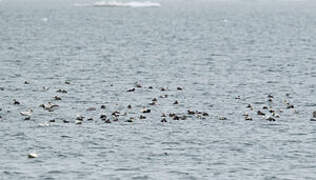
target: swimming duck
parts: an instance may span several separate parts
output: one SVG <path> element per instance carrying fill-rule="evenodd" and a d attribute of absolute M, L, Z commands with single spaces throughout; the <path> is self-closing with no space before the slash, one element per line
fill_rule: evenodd
<path fill-rule="evenodd" d="M 139 119 L 146 119 L 146 116 L 140 115 Z"/>
<path fill-rule="evenodd" d="M 51 103 L 52 102 L 48 102 L 48 104 L 42 104 L 39 106 L 46 110 L 51 111 L 55 110 L 54 109 L 59 107 L 59 105 Z"/>
<path fill-rule="evenodd" d="M 184 89 L 180 87 L 177 87 L 177 91 L 178 90 L 180 91 Z"/>
<path fill-rule="evenodd" d="M 137 88 L 141 88 L 142 86 L 140 83 L 136 82 L 135 85 Z"/>
<path fill-rule="evenodd" d="M 131 116 L 129 119 L 124 122 L 133 122 L 134 120 L 133 116 L 132 118 Z"/>
<path fill-rule="evenodd" d="M 249 121 L 253 120 L 251 117 L 247 116 L 246 115 L 245 120 Z"/>
<path fill-rule="evenodd" d="M 104 120 L 107 119 L 107 116 L 103 114 L 101 114 L 100 117 L 100 119 Z"/>
<path fill-rule="evenodd" d="M 19 113 L 23 116 L 31 116 L 33 111 L 31 108 L 30 110 L 22 112 Z"/>
<path fill-rule="evenodd" d="M 165 122 L 166 122 L 168 121 L 164 118 L 160 121 L 164 123 Z"/>
<path fill-rule="evenodd" d="M 152 111 L 150 109 L 144 108 L 140 111 L 143 113 L 150 113 Z"/>
<path fill-rule="evenodd" d="M 85 117 L 81 115 L 77 115 L 76 120 L 83 121 Z"/>
<path fill-rule="evenodd" d="M 63 89 L 59 89 L 55 92 L 60 93 L 69 93 L 65 90 Z"/>
<path fill-rule="evenodd" d="M 114 111 L 112 114 L 112 116 L 117 117 L 121 116 L 120 115 L 120 112 L 118 111 Z"/>
<path fill-rule="evenodd" d="M 270 116 L 271 117 L 266 118 L 266 120 L 271 121 L 275 121 L 275 119 L 274 118 Z"/>
<path fill-rule="evenodd" d="M 33 158 L 37 158 L 39 156 L 35 153 L 29 153 L 28 156 L 28 158 L 32 159 Z"/>
<path fill-rule="evenodd" d="M 75 123 L 77 125 L 81 125 L 82 123 L 82 121 L 80 120 L 76 120 Z"/>
<path fill-rule="evenodd" d="M 106 109 L 106 106 L 105 105 L 101 105 L 100 109 L 101 108 L 102 109 Z"/>
<path fill-rule="evenodd" d="M 16 105 L 20 105 L 20 102 L 15 99 L 13 99 L 13 104 Z"/>
<path fill-rule="evenodd" d="M 61 100 L 62 100 L 62 98 L 58 96 L 55 96 L 54 99 L 58 101 Z"/>
<path fill-rule="evenodd" d="M 155 105 L 157 104 L 155 103 L 157 102 L 153 101 L 148 104 L 152 106 Z"/>
<path fill-rule="evenodd" d="M 219 117 L 219 120 L 227 120 L 227 118 L 225 117 Z"/>
<path fill-rule="evenodd" d="M 135 90 L 135 88 L 130 88 L 132 89 L 128 89 L 127 92 L 134 92 Z"/>
<path fill-rule="evenodd" d="M 205 112 L 204 113 L 203 111 L 202 116 L 209 116 L 209 114 Z"/>
<path fill-rule="evenodd" d="M 180 103 L 176 100 L 173 104 L 178 104 Z"/>
<path fill-rule="evenodd" d="M 265 116 L 265 113 L 261 112 L 262 111 L 257 111 L 257 114 L 260 115 Z"/>
<path fill-rule="evenodd" d="M 294 105 L 288 104 L 287 107 L 287 109 L 293 109 L 294 107 Z"/>

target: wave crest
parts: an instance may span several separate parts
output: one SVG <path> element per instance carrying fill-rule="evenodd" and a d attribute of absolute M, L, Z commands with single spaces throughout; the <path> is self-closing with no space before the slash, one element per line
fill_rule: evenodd
<path fill-rule="evenodd" d="M 92 5 L 95 7 L 158 7 L 162 6 L 158 3 L 148 1 L 144 2 L 125 2 L 127 3 L 121 2 L 112 1 L 110 2 L 106 2 L 102 1 L 104 2 L 97 2 Z"/>

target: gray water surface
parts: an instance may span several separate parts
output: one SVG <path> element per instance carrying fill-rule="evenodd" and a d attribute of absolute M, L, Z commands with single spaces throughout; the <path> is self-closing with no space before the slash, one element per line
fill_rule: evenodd
<path fill-rule="evenodd" d="M 310 121 L 316 108 L 316 3 L 309 1 L 208 1 L 199 0 L 190 2 L 182 0 L 172 1 L 160 1 L 162 7 L 109 7 L 75 6 L 76 1 L 42 1 L 2 0 L 0 6 L 0 107 L 0 179 L 214 179 L 316 179 L 316 122 Z M 207 112 L 210 116 L 191 116 L 185 120 L 173 120 L 167 116 L 166 123 L 161 122 L 161 113 L 187 114 L 187 110 Z M 99 119 L 100 114 L 110 115 L 115 110 L 128 113 L 116 122 L 106 123 Z M 258 110 L 270 115 L 262 106 L 271 106 L 281 117 L 268 122 L 265 117 L 257 115 Z M 50 101 L 61 106 L 52 112 L 44 111 L 39 105 Z M 77 115 L 93 118 L 93 122 L 85 120 L 81 125 L 75 124 Z M 25 120 L 19 112 L 34 109 L 30 120 Z M 152 109 L 145 119 L 139 119 L 143 106 Z M 143 86 L 132 92 L 126 91 L 135 86 L 135 81 Z M 156 106 L 147 105 L 154 97 L 159 99 Z M 27 158 L 30 152 L 38 153 L 38 157 L 33 159 Z M 243 116 L 247 112 L 253 121 L 245 121 Z M 58 88 L 68 90 L 66 94 L 57 93 Z M 273 102 L 268 102 L 267 95 L 274 95 Z M 294 105 L 294 109 L 287 109 L 286 102 Z M 96 107 L 97 111 L 85 111 L 90 107 Z M 56 95 L 62 97 L 61 101 L 53 100 Z M 22 104 L 14 106 L 13 99 L 17 100 Z M 131 117 L 136 119 L 132 122 L 125 122 Z M 253 110 L 247 108 L 248 103 L 253 106 Z M 176 105 L 172 104 L 175 100 L 180 102 Z M 158 98 L 166 94 L 168 98 Z M 102 104 L 107 109 L 99 109 Z M 168 88 L 164 92 L 159 88 Z M 63 120 L 71 121 L 64 124 Z M 130 104 L 132 109 L 126 108 Z"/>

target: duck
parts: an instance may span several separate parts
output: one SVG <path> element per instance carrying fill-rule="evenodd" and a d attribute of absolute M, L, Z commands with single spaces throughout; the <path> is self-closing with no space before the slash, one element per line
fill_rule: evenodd
<path fill-rule="evenodd" d="M 257 111 L 257 114 L 260 115 L 265 116 L 265 113 L 261 112 L 262 111 Z"/>
<path fill-rule="evenodd" d="M 100 109 L 101 108 L 102 109 L 106 109 L 106 106 L 105 105 L 101 105 Z"/>
<path fill-rule="evenodd" d="M 107 119 L 107 116 L 103 114 L 101 114 L 100 117 L 100 119 L 104 120 Z"/>
<path fill-rule="evenodd" d="M 37 158 L 39 156 L 35 153 L 29 153 L 28 156 L 28 158 L 32 159 L 33 158 Z"/>
<path fill-rule="evenodd" d="M 19 113 L 23 116 L 31 116 L 33 111 L 32 109 L 27 110 L 29 111 L 23 111 Z"/>
<path fill-rule="evenodd" d="M 178 92 L 179 91 L 182 91 L 184 89 L 181 87 L 177 87 Z"/>
<path fill-rule="evenodd" d="M 15 99 L 13 99 L 13 104 L 16 105 L 20 105 L 21 103 Z"/>
<path fill-rule="evenodd" d="M 203 111 L 202 116 L 208 116 L 210 115 L 206 112 L 204 112 Z"/>
<path fill-rule="evenodd" d="M 140 111 L 143 113 L 150 113 L 152 111 L 150 109 L 144 108 Z"/>
<path fill-rule="evenodd" d="M 180 103 L 176 100 L 173 104 L 178 104 Z"/>
<path fill-rule="evenodd" d="M 160 121 L 164 123 L 168 121 L 164 118 Z"/>
<path fill-rule="evenodd" d="M 267 117 L 266 120 L 269 121 L 275 121 L 275 119 L 274 118 L 270 116 L 271 117 Z"/>
<path fill-rule="evenodd" d="M 247 116 L 246 115 L 245 120 L 249 121 L 253 120 L 251 117 Z"/>
<path fill-rule="evenodd" d="M 139 119 L 146 119 L 146 116 L 140 115 Z"/>
<path fill-rule="evenodd" d="M 133 116 L 132 118 L 131 116 L 129 119 L 124 122 L 133 122 L 134 120 Z"/>
<path fill-rule="evenodd" d="M 142 86 L 140 83 L 136 82 L 135 85 L 137 88 L 141 88 Z"/>
<path fill-rule="evenodd" d="M 51 102 L 46 103 L 48 104 L 42 104 L 39 106 L 46 110 L 51 111 L 55 110 L 54 109 L 59 107 L 59 105 L 51 103 Z"/>
<path fill-rule="evenodd" d="M 287 109 L 293 109 L 294 107 L 294 105 L 288 104 L 287 107 Z"/>
<path fill-rule="evenodd" d="M 128 89 L 127 92 L 134 92 L 135 90 L 135 88 L 130 88 L 132 89 Z"/>
<path fill-rule="evenodd" d="M 166 88 L 160 88 L 161 91 L 166 91 Z"/>
<path fill-rule="evenodd" d="M 76 120 L 75 123 L 77 125 L 81 125 L 82 123 L 82 121 L 80 120 Z"/>
<path fill-rule="evenodd" d="M 157 104 L 155 103 L 157 102 L 153 101 L 148 104 L 152 106 L 155 105 Z"/>
<path fill-rule="evenodd" d="M 68 93 L 67 90 L 63 89 L 59 89 L 55 92 L 60 93 Z"/>
<path fill-rule="evenodd" d="M 58 96 L 55 96 L 54 99 L 58 101 L 62 100 L 62 98 Z"/>
<path fill-rule="evenodd" d="M 227 120 L 227 118 L 225 117 L 219 117 L 219 120 Z"/>
<path fill-rule="evenodd" d="M 85 117 L 81 115 L 77 115 L 76 120 L 83 121 Z"/>
<path fill-rule="evenodd" d="M 120 115 L 120 112 L 118 111 L 114 111 L 112 114 L 112 116 L 117 117 L 121 116 Z"/>

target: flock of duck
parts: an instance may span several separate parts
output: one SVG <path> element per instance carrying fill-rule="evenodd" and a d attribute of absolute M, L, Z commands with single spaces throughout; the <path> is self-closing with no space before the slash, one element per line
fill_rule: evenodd
<path fill-rule="evenodd" d="M 151 107 L 158 106 L 160 99 L 165 99 L 170 96 L 166 93 L 161 93 L 164 94 L 152 98 L 151 102 L 150 102 L 140 110 L 140 115 L 126 118 L 129 114 L 126 112 L 121 112 L 118 110 L 113 111 L 106 114 L 104 113 L 99 114 L 99 119 L 105 123 L 110 123 L 120 121 L 121 117 L 125 117 L 124 120 L 126 122 L 133 122 L 138 119 L 139 120 L 143 120 L 147 118 L 147 114 L 153 113 Z M 280 114 L 284 111 L 280 109 L 275 109 L 271 106 L 274 100 L 274 96 L 268 94 L 266 103 L 260 109 L 256 110 L 253 104 L 249 104 L 245 107 L 249 110 L 242 114 L 245 120 L 250 121 L 254 119 L 254 116 L 257 116 L 268 121 L 276 121 L 280 116 Z M 195 118 L 204 119 L 210 115 L 206 112 L 195 110 L 188 109 L 183 112 L 185 113 L 165 112 L 161 112 L 160 118 L 160 122 L 164 123 L 170 120 L 185 120 Z M 86 117 L 82 115 L 77 115 L 74 119 L 74 121 L 63 119 L 63 123 L 69 123 L 73 122 L 78 125 L 83 124 L 84 121 L 92 121 L 95 119 L 92 117 Z M 60 107 L 59 105 L 51 102 L 46 102 L 48 103 L 39 105 L 39 107 L 49 112 L 53 112 Z M 33 109 L 28 109 L 28 110 L 20 112 L 20 115 L 26 120 L 31 120 Z M 134 87 L 126 90 L 126 93 L 134 93 L 138 89 L 143 87 L 140 83 L 136 82 Z M 85 110 L 88 112 L 97 111 L 97 109 L 103 110 L 106 109 L 106 105 L 102 105 L 98 108 L 94 107 L 90 107 Z M 287 109 L 294 109 L 294 105 L 285 100 L 284 103 Z M 66 94 L 69 92 L 64 89 L 57 89 L 55 93 L 62 94 Z M 22 103 L 16 99 L 12 99 L 12 105 L 19 105 Z M 62 97 L 57 95 L 52 98 L 56 101 L 62 101 Z M 313 111 L 311 121 L 316 121 L 316 111 Z M 170 90 L 167 88 L 160 88 L 159 91 L 164 92 Z M 175 106 L 179 104 L 179 100 L 174 100 L 172 104 Z M 221 116 L 217 118 L 220 120 L 227 120 L 227 117 Z M 177 87 L 175 91 L 183 91 L 183 87 Z M 126 108 L 129 110 L 133 109 L 132 105 L 128 104 Z M 49 124 L 57 121 L 53 119 L 49 120 Z M 72 84 L 68 81 L 65 81 L 65 84 Z M 30 84 L 27 80 L 23 84 Z M 154 89 L 151 85 L 147 89 Z M 240 100 L 240 96 L 239 96 L 234 99 Z M 1 113 L 0 115 L 0 121 L 2 118 Z M 42 87 L 45 89 L 48 87 Z M 0 113 L 2 110 L 0 107 Z"/>
<path fill-rule="evenodd" d="M 148 118 L 148 114 L 152 113 L 152 109 L 162 104 L 158 103 L 161 99 L 166 99 L 170 97 L 167 92 L 170 89 L 163 87 L 158 89 L 163 94 L 152 98 L 149 103 L 139 110 L 139 107 L 134 107 L 130 104 L 125 108 L 129 111 L 135 110 L 139 113 L 134 113 L 122 112 L 118 110 L 111 111 L 107 113 L 103 111 L 98 115 L 98 119 L 106 123 L 110 123 L 122 120 L 126 122 L 133 122 L 137 120 L 143 120 Z M 204 118 L 210 115 L 206 112 L 195 110 L 188 109 L 183 112 L 185 113 L 168 112 L 161 112 L 160 118 L 160 122 L 164 123 L 170 120 L 185 120 L 191 118 L 195 118 L 206 119 Z M 61 107 L 56 102 L 63 101 L 63 97 L 59 95 L 68 93 L 68 91 L 64 89 L 57 89 L 56 92 L 58 95 L 54 96 L 53 99 L 55 103 L 51 102 L 48 102 L 44 104 L 40 104 L 39 107 L 48 112 L 53 112 Z M 93 121 L 95 117 L 86 117 L 78 113 L 77 116 L 74 116 L 73 120 L 66 119 L 62 119 L 62 123 L 74 123 L 78 125 L 82 124 L 86 121 Z M 33 115 L 33 109 L 27 109 L 18 113 L 26 120 L 31 120 Z M 145 88 L 140 83 L 136 82 L 134 87 L 126 90 L 126 93 L 135 93 L 136 89 Z M 91 112 L 99 110 L 103 110 L 107 109 L 106 105 L 103 104 L 98 107 L 90 107 L 86 109 L 87 112 Z M 11 104 L 18 106 L 22 104 L 19 100 L 13 99 Z M 173 101 L 169 104 L 176 106 L 180 104 L 179 100 L 175 99 L 170 101 Z M 52 119 L 44 124 L 49 125 L 46 123 L 52 123 L 56 122 L 56 119 Z M 183 91 L 183 87 L 176 87 L 175 90 L 178 91 Z M 25 81 L 24 84 L 28 85 L 31 82 Z M 148 89 L 153 89 L 155 88 L 149 85 Z M 68 81 L 65 81 L 65 84 L 72 84 Z M 131 113 L 134 116 L 128 117 Z M 43 89 L 48 89 L 47 87 L 43 87 Z M 0 119 L 2 118 L 0 113 Z"/>

